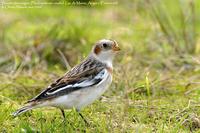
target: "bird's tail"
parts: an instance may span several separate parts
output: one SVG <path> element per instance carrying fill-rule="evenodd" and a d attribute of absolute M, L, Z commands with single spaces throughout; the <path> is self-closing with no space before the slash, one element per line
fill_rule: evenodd
<path fill-rule="evenodd" d="M 40 105 L 40 103 L 36 102 L 31 102 L 26 105 L 17 110 L 17 111 L 11 114 L 15 117 L 16 117 L 23 113 L 27 112 L 28 111 L 39 107 Z"/>

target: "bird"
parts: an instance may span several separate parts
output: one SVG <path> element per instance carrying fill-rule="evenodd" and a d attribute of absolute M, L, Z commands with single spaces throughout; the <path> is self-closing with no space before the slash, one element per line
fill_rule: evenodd
<path fill-rule="evenodd" d="M 56 80 L 40 93 L 36 96 L 30 100 L 25 103 L 25 105 L 20 108 L 12 114 L 15 118 L 16 117 L 23 113 L 37 108 L 48 107 L 55 107 L 61 110 L 62 115 L 65 121 L 65 114 L 64 109 L 70 109 L 74 108 L 79 114 L 86 124 L 88 123 L 81 113 L 81 109 L 91 104 L 103 94 L 109 87 L 112 81 L 113 64 L 113 60 L 116 55 L 120 50 L 118 43 L 114 40 L 108 39 L 103 39 L 96 42 L 93 47 L 89 55 L 79 64 L 75 66 L 61 77 Z"/>

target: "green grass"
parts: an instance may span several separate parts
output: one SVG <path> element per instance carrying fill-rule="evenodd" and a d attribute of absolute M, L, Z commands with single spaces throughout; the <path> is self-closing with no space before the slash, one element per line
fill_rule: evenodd
<path fill-rule="evenodd" d="M 40 9 L 0 9 L 0 87 L 0 132 L 170 132 L 198 132 L 200 129 L 200 110 L 199 106 L 200 88 L 200 65 L 199 61 L 200 43 L 199 44 L 200 20 L 198 16 L 200 9 L 200 2 L 197 0 L 185 1 L 163 0 L 135 0 L 132 2 L 128 0 L 123 3 L 119 1 L 118 5 L 108 5 L 91 7 L 83 6 L 47 6 Z M 116 40 L 119 44 L 122 50 L 114 62 L 113 83 L 107 92 L 98 100 L 91 105 L 83 109 L 82 113 L 91 124 L 87 127 L 74 109 L 66 111 L 67 120 L 70 124 L 64 125 L 61 113 L 58 109 L 52 108 L 47 108 L 37 109 L 15 118 L 10 115 L 27 100 L 32 98 L 53 81 L 64 74 L 68 69 L 78 63 L 87 56 L 94 42 L 103 38 L 111 38 Z M 64 54 L 68 64 L 62 59 Z"/>

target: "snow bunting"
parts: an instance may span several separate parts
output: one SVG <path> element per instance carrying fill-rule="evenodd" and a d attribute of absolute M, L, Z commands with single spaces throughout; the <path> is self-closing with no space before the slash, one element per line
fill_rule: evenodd
<path fill-rule="evenodd" d="M 104 93 L 111 83 L 112 81 L 112 73 L 113 67 L 112 63 L 113 59 L 116 54 L 120 49 L 116 41 L 108 40 L 104 39 L 97 42 L 92 49 L 92 50 L 88 57 L 82 62 L 78 65 L 73 68 L 62 77 L 57 80 L 44 90 L 38 95 L 34 98 L 28 101 L 25 106 L 13 113 L 13 116 L 17 116 L 27 111 L 37 108 L 50 106 L 52 107 L 56 107 L 60 109 L 64 118 L 65 118 L 64 109 L 68 109 L 75 108 L 79 113 L 79 114 L 84 120 L 86 122 L 82 115 L 81 116 L 80 110 L 84 107 L 90 104 Z"/>

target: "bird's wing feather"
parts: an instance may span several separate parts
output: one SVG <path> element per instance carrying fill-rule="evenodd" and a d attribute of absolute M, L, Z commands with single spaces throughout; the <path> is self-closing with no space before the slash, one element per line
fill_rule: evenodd
<path fill-rule="evenodd" d="M 52 98 L 59 96 L 65 95 L 77 90 L 95 85 L 101 82 L 105 76 L 107 74 L 108 74 L 107 70 L 105 69 L 105 65 L 101 63 L 92 61 L 88 59 L 89 60 L 87 60 L 83 62 L 79 65 L 75 67 L 70 71 L 62 77 L 57 80 L 46 89 L 43 91 L 37 96 L 28 102 L 36 101 L 45 99 Z"/>
<path fill-rule="evenodd" d="M 107 73 L 106 69 L 104 69 L 100 71 L 97 75 L 93 77 L 94 76 L 90 76 L 86 79 L 82 80 L 79 81 L 81 82 L 78 82 L 70 84 L 66 84 L 64 85 L 60 88 L 52 89 L 46 92 L 46 94 L 50 96 L 59 95 L 59 96 L 65 94 L 69 94 L 69 93 L 80 89 L 83 88 L 89 87 L 97 84 L 101 82 L 104 78 Z"/>

